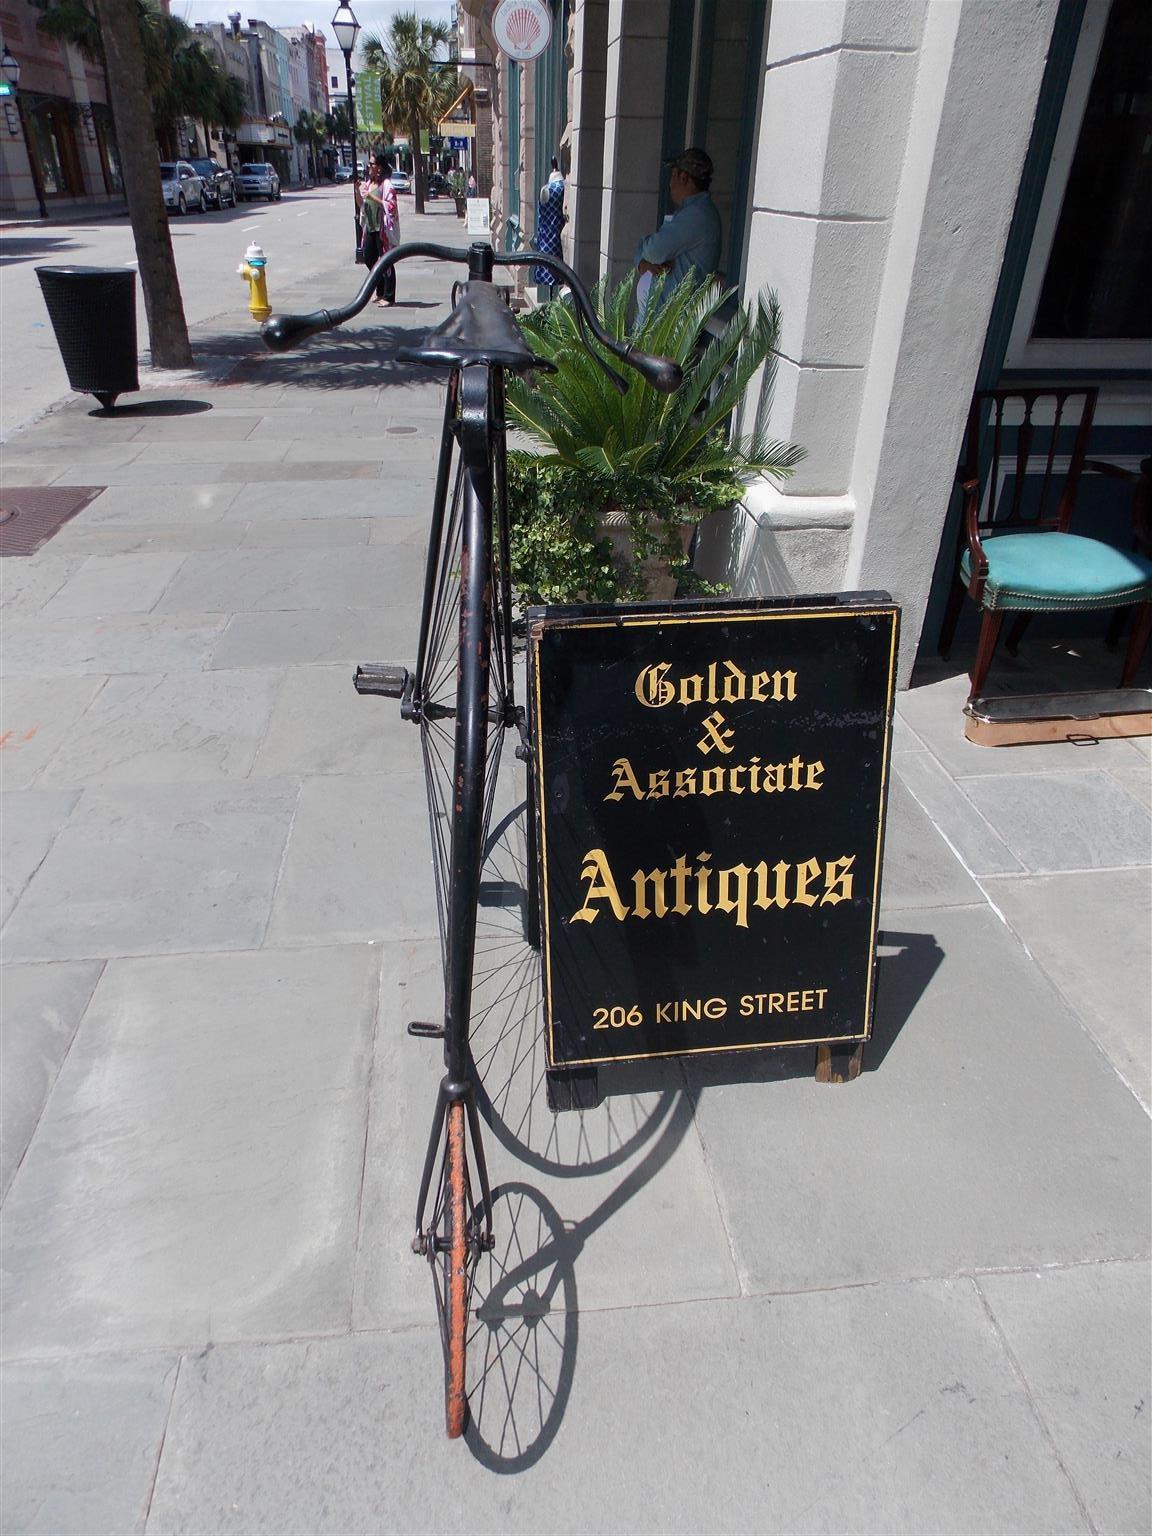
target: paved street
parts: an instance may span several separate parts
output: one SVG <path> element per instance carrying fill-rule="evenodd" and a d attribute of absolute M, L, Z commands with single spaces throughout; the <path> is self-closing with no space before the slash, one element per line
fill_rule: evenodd
<path fill-rule="evenodd" d="M 256 352 L 235 263 L 253 235 L 269 250 L 273 304 L 296 310 L 343 299 L 354 287 L 343 189 L 177 226 L 203 377 L 153 385 L 111 418 L 72 396 L 5 445 L 4 484 L 103 487 L 36 556 L 3 560 L 3 1162 L 4 1532 L 57 1533 L 591 1532 L 1141 1533 L 1149 1508 L 1149 741 L 986 751 L 962 740 L 963 676 L 927 670 L 900 700 L 884 889 L 878 1019 L 858 1082 L 817 1085 L 808 1053 L 623 1071 L 600 1109 L 553 1117 L 543 1098 L 538 976 L 512 907 L 483 910 L 476 1055 L 484 1061 L 498 1244 L 478 1279 L 468 1443 L 443 1440 L 440 1347 L 427 1268 L 408 1251 L 414 1197 L 438 1072 L 438 1046 L 406 1037 L 405 1021 L 437 1015 L 441 972 L 416 738 L 389 703 L 355 697 L 351 663 L 412 657 L 441 388 L 434 375 L 380 360 L 378 345 L 443 319 L 453 271 L 425 260 L 401 269 L 398 304 L 286 358 Z M 488 877 L 502 890 L 523 882 L 523 770 L 506 761 Z M 7 356 L 3 383 L 48 367 L 46 335 Z M 404 223 L 407 237 L 460 238 L 448 210 Z M 1089 647 L 1070 664 L 1084 683 L 1117 663 Z M 85 260 L 111 260 L 118 231 L 84 233 Z M 212 272 L 188 262 L 193 239 L 212 251 Z M 1007 685 L 1029 685 L 1025 647 Z"/>
<path fill-rule="evenodd" d="M 302 191 L 285 190 L 279 203 L 241 203 L 235 208 L 169 218 L 186 315 L 190 326 L 237 316 L 237 295 L 247 298 L 247 285 L 235 274 L 249 242 L 261 243 L 269 259 L 270 282 L 281 290 L 333 267 L 354 237 L 352 187 L 343 184 Z M 136 266 L 131 228 L 126 216 L 102 221 L 43 225 L 27 224 L 0 230 L 0 267 L 4 271 L 0 306 L 0 340 L 5 358 L 0 401 L 0 437 L 37 417 L 68 392 L 68 382 L 49 323 L 35 274 L 36 265 Z M 142 297 L 137 284 L 139 343 L 144 351 L 149 340 Z"/>

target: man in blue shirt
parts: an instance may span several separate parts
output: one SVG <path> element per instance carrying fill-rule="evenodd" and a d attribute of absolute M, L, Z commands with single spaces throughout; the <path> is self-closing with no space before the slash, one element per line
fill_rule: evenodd
<path fill-rule="evenodd" d="M 713 162 L 702 148 L 689 148 L 667 162 L 671 169 L 669 189 L 675 214 L 656 231 L 641 241 L 636 254 L 636 265 L 640 274 L 668 274 L 664 286 L 665 296 L 691 271 L 698 279 L 714 275 L 719 267 L 721 248 L 720 216 L 708 192 L 713 173 Z"/>

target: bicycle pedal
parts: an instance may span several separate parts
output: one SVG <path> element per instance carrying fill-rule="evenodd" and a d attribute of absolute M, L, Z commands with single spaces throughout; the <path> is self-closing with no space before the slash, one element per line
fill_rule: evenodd
<path fill-rule="evenodd" d="M 444 1026 L 433 1022 L 417 1021 L 410 1021 L 407 1026 L 407 1031 L 411 1036 L 423 1038 L 435 1038 L 442 1039 L 444 1035 Z"/>
<path fill-rule="evenodd" d="M 357 666 L 353 681 L 356 691 L 362 695 L 376 695 L 400 699 L 404 698 L 411 685 L 411 675 L 408 669 L 402 666 L 376 663 L 368 663 Z"/>

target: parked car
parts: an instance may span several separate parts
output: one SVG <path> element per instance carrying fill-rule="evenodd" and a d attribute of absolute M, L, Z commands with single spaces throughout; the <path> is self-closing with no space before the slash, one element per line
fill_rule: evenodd
<path fill-rule="evenodd" d="M 213 159 L 194 159 L 189 162 L 202 179 L 205 195 L 206 206 L 217 208 L 236 207 L 236 192 L 232 172 Z"/>
<path fill-rule="evenodd" d="M 334 179 L 337 183 L 352 182 L 354 178 L 353 173 L 353 169 L 351 165 L 341 163 L 336 165 L 334 173 Z"/>
<path fill-rule="evenodd" d="M 435 172 L 428 177 L 427 192 L 428 198 L 447 197 L 452 195 L 450 185 L 447 177 L 441 173 Z"/>
<path fill-rule="evenodd" d="M 186 214 L 190 206 L 203 213 L 205 207 L 205 194 L 203 180 L 190 163 L 183 160 L 172 162 L 163 162 L 160 166 L 163 196 L 166 207 L 181 215 Z"/>
<path fill-rule="evenodd" d="M 411 191 L 411 180 L 408 173 L 402 170 L 397 169 L 391 174 L 390 181 L 395 192 L 400 193 L 406 193 Z"/>
<path fill-rule="evenodd" d="M 280 179 L 273 165 L 269 163 L 252 163 L 241 165 L 236 181 L 236 189 L 240 199 L 246 201 L 263 197 L 270 201 L 279 200 L 281 195 Z"/>

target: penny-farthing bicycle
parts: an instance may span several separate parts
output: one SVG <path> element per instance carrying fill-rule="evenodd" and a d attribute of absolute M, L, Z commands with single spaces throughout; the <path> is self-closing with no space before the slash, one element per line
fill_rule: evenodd
<path fill-rule="evenodd" d="M 430 1260 L 444 1348 L 447 1431 L 452 1438 L 462 1434 L 467 1416 L 465 1353 L 471 1284 L 480 1254 L 492 1247 L 492 1203 L 481 1136 L 469 1034 L 478 905 L 486 834 L 492 812 L 501 739 L 510 727 L 520 734 L 520 755 L 528 756 L 529 723 L 514 697 L 512 608 L 506 499 L 504 375 L 552 367 L 531 353 L 510 310 L 492 281 L 495 267 L 544 266 L 570 291 L 587 348 L 623 392 L 627 383 L 595 348 L 591 339 L 662 392 L 673 392 L 682 380 L 676 363 L 639 352 L 609 336 L 598 323 L 588 293 L 570 268 L 554 258 L 534 251 L 497 255 L 484 243 L 463 250 L 420 242 L 398 246 L 377 262 L 354 301 L 344 308 L 273 319 L 262 330 L 273 350 L 286 350 L 308 337 L 338 326 L 364 310 L 382 272 L 416 255 L 468 266 L 449 318 L 418 345 L 400 348 L 393 355 L 400 361 L 450 368 L 433 507 L 415 668 L 371 663 L 356 670 L 358 692 L 398 698 L 402 717 L 419 727 L 425 769 L 444 964 L 444 1020 L 409 1024 L 409 1033 L 444 1039 L 444 1064 L 418 1196 L 414 1250 Z M 527 938 L 538 946 L 534 853 L 530 847 Z"/>

